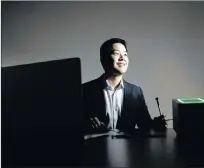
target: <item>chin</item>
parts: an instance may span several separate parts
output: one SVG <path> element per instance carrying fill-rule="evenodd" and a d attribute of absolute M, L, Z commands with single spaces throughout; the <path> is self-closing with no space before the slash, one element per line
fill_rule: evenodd
<path fill-rule="evenodd" d="M 127 69 L 119 69 L 118 72 L 120 72 L 122 74 L 126 73 Z"/>
<path fill-rule="evenodd" d="M 126 73 L 126 70 L 118 70 L 117 73 L 118 75 L 122 75 Z"/>
<path fill-rule="evenodd" d="M 127 70 L 126 68 L 122 69 L 118 68 L 114 68 L 112 71 L 112 74 L 116 75 L 116 76 L 125 74 Z"/>

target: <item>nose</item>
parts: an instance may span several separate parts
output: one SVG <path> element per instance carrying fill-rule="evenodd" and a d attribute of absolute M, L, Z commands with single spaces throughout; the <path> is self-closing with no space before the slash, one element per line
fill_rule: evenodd
<path fill-rule="evenodd" d="M 123 60 L 124 59 L 124 55 L 122 54 L 120 54 L 119 60 Z"/>

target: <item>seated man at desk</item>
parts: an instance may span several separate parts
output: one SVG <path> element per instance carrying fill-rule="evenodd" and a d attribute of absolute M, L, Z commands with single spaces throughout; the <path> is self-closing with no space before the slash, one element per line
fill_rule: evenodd
<path fill-rule="evenodd" d="M 117 38 L 113 38 L 108 40 L 103 43 L 100 49 L 100 60 L 103 67 L 105 73 L 101 75 L 98 79 L 93 80 L 83 84 L 83 104 L 84 114 L 85 128 L 85 132 L 101 132 L 111 130 L 131 131 L 135 129 L 136 125 L 140 130 L 148 130 L 152 128 L 154 124 L 154 121 L 164 120 L 164 116 L 157 117 L 152 120 L 147 107 L 144 97 L 142 89 L 138 86 L 132 84 L 124 80 L 123 77 L 128 68 L 129 60 L 127 46 L 125 40 Z"/>

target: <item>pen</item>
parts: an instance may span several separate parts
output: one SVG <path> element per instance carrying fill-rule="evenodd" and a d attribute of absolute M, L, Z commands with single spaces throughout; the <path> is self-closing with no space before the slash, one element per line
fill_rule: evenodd
<path fill-rule="evenodd" d="M 156 97 L 155 99 L 157 103 L 160 115 L 161 116 L 162 115 L 161 112 L 159 104 L 159 100 L 158 99 L 160 98 Z"/>

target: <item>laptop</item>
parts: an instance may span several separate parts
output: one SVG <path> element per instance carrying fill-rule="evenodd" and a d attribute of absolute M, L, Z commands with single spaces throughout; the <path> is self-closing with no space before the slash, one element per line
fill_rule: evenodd
<path fill-rule="evenodd" d="M 2 164 L 9 165 L 24 165 L 29 166 L 38 165 L 43 166 L 56 165 L 76 165 L 80 155 L 81 146 L 83 141 L 82 120 L 82 112 L 81 105 L 82 101 L 81 74 L 81 64 L 79 58 L 72 58 L 68 59 L 56 60 L 51 61 L 6 67 L 2 67 L 2 117 Z"/>

